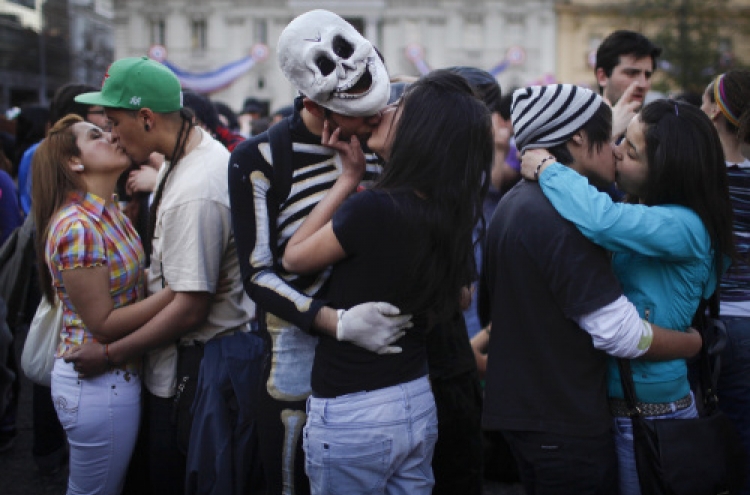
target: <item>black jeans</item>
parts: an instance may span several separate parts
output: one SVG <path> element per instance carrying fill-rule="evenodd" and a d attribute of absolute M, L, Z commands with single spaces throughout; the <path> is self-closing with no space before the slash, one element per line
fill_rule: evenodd
<path fill-rule="evenodd" d="M 173 398 L 162 398 L 154 395 L 144 390 L 146 427 L 148 434 L 147 442 L 148 458 L 148 467 L 151 493 L 162 495 L 181 495 L 185 492 L 186 458 L 177 446 L 177 430 L 173 420 Z"/>
<path fill-rule="evenodd" d="M 453 494 L 478 495 L 482 494 L 483 470 L 481 417 L 482 407 L 481 391 L 476 370 L 450 378 L 433 380 L 431 384 L 437 409 L 438 421 L 438 438 L 432 462 L 435 484 L 432 495 Z"/>
<path fill-rule="evenodd" d="M 719 400 L 719 408 L 733 421 L 746 452 L 745 461 L 745 483 L 740 495 L 750 495 L 750 318 L 726 316 L 721 318 L 726 326 L 728 337 L 726 346 L 721 355 L 720 372 L 717 389 Z"/>
<path fill-rule="evenodd" d="M 519 473 L 527 495 L 575 494 L 580 495 L 610 495 L 618 492 L 617 461 L 613 434 L 608 431 L 601 435 L 588 437 L 564 435 L 552 433 L 503 430 L 503 434 L 507 440 L 518 464 Z"/>

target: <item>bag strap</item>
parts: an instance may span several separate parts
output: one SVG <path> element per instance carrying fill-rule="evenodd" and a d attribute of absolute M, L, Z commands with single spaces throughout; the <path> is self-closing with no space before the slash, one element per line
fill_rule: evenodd
<path fill-rule="evenodd" d="M 701 335 L 703 343 L 696 364 L 698 372 L 698 390 L 704 411 L 710 412 L 717 408 L 718 400 L 716 391 L 720 369 L 720 355 L 726 345 L 727 339 L 726 327 L 719 317 L 719 298 L 717 289 L 708 300 L 702 300 L 693 320 L 693 327 L 697 329 Z"/>
<path fill-rule="evenodd" d="M 707 301 L 706 305 L 707 305 L 709 311 L 708 313 L 711 318 L 720 318 L 720 303 L 719 294 L 720 290 L 717 286 L 717 288 Z"/>
<path fill-rule="evenodd" d="M 283 177 L 280 171 L 285 170 L 287 171 L 292 170 L 292 160 L 293 152 L 290 125 L 291 125 L 291 117 L 287 117 L 282 120 L 268 129 L 269 142 L 271 149 L 271 153 L 273 160 L 273 171 L 272 184 L 268 193 L 279 206 L 286 198 L 291 188 L 291 177 Z"/>
<path fill-rule="evenodd" d="M 629 410 L 628 416 L 632 418 L 643 415 L 637 405 L 637 396 L 636 398 L 634 383 L 632 377 L 632 371 L 629 359 L 617 358 L 617 362 L 622 386 L 626 403 Z"/>
<path fill-rule="evenodd" d="M 713 411 L 717 405 L 716 385 L 720 368 L 719 354 L 726 344 L 726 329 L 724 324 L 718 317 L 718 290 L 708 299 L 702 299 L 692 321 L 692 326 L 700 333 L 702 340 L 702 345 L 696 360 L 698 371 L 698 394 L 706 412 Z M 641 416 L 641 412 L 637 405 L 637 401 L 630 363 L 629 359 L 617 358 L 617 362 L 626 403 L 628 407 L 630 417 Z M 706 314 L 709 309 L 710 316 Z"/>

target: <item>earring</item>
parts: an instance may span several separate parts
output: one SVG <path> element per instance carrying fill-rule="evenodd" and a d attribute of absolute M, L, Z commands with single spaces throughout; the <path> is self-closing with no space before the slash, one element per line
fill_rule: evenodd
<path fill-rule="evenodd" d="M 84 165 L 81 163 L 76 165 L 75 168 L 76 171 L 84 171 Z"/>
<path fill-rule="evenodd" d="M 150 125 L 146 123 L 145 125 L 144 123 L 144 130 L 148 132 L 149 130 L 150 132 Z"/>

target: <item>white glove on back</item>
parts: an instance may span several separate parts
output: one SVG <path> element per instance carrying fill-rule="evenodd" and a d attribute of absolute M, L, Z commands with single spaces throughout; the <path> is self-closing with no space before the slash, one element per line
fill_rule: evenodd
<path fill-rule="evenodd" d="M 338 320 L 336 336 L 339 341 L 348 341 L 356 345 L 379 354 L 401 353 L 402 349 L 391 344 L 405 335 L 405 329 L 412 328 L 411 315 L 401 315 L 398 308 L 388 303 L 382 302 L 368 302 L 353 307 L 348 310 L 338 310 Z"/>

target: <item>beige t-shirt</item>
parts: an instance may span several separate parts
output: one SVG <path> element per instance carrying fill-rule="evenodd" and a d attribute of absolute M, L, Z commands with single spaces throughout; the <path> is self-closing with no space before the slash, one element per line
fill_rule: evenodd
<path fill-rule="evenodd" d="M 244 292 L 231 224 L 227 176 L 227 168 L 230 154 L 225 147 L 200 128 L 202 138 L 200 144 L 181 160 L 168 178 L 159 208 L 152 243 L 153 247 L 148 280 L 148 293 L 154 293 L 162 289 L 164 280 L 174 292 L 210 292 L 213 296 L 208 317 L 199 328 L 183 336 L 181 342 L 206 342 L 218 334 L 244 326 L 249 322 L 254 307 Z M 173 344 L 148 352 L 144 368 L 144 383 L 151 393 L 160 397 L 171 397 L 175 394 L 177 346 Z M 166 163 L 159 172 L 158 183 L 162 181 L 167 168 Z"/>

